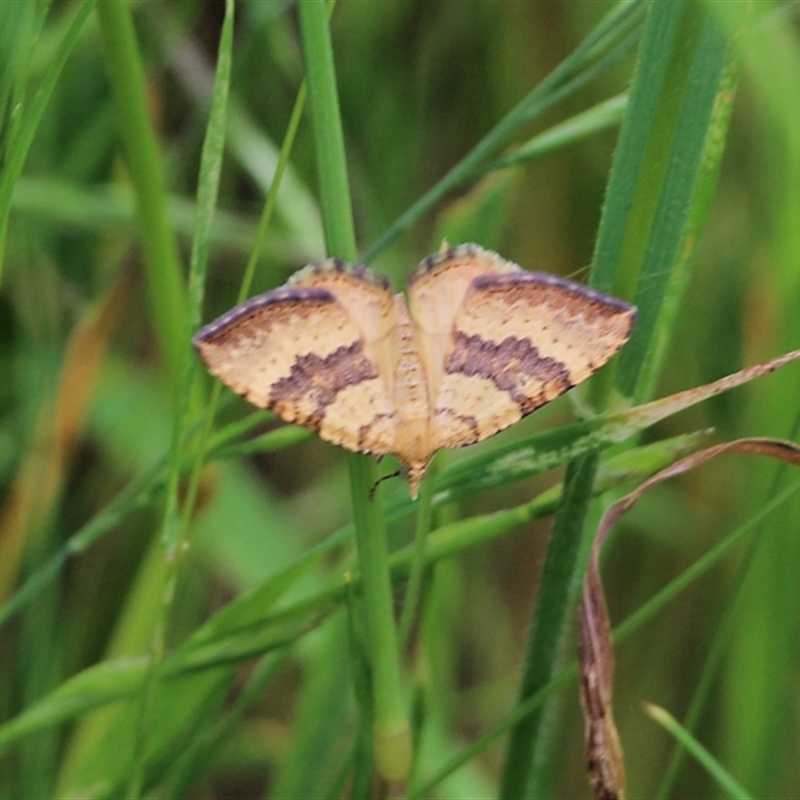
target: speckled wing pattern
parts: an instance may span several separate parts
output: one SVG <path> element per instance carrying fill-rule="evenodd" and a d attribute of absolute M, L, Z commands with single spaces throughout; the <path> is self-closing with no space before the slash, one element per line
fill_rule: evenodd
<path fill-rule="evenodd" d="M 273 409 L 286 421 L 295 422 L 318 433 L 327 440 L 354 451 L 381 454 L 393 452 L 392 350 L 395 332 L 394 300 L 388 283 L 366 269 L 352 268 L 338 260 L 329 260 L 301 269 L 282 287 L 251 298 L 200 330 L 193 341 L 210 372 L 256 406 Z"/>
<path fill-rule="evenodd" d="M 617 353 L 630 336 L 635 319 L 635 309 L 627 303 L 565 279 L 544 273 L 532 273 L 476 245 L 466 245 L 423 261 L 409 283 L 410 312 L 420 328 L 430 356 L 427 362 L 433 403 L 432 414 L 438 449 L 459 447 L 486 439 L 585 380 Z"/>
<path fill-rule="evenodd" d="M 402 294 L 393 295 L 387 282 L 366 269 L 331 260 L 299 270 L 285 286 L 250 299 L 200 330 L 193 341 L 210 372 L 256 405 L 273 409 L 284 419 L 308 427 L 327 440 L 359 453 L 394 454 L 405 465 L 413 498 L 432 456 L 440 449 L 459 447 L 487 438 L 586 379 L 626 343 L 636 318 L 633 306 L 558 277 L 529 272 L 476 245 L 460 245 L 423 260 L 409 282 L 408 305 Z"/>

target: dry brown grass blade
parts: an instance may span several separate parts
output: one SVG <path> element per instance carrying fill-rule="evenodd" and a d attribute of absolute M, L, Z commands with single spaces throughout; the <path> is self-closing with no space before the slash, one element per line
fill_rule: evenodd
<path fill-rule="evenodd" d="M 645 481 L 635 490 L 610 506 L 603 515 L 595 537 L 584 585 L 580 611 L 579 657 L 581 674 L 581 696 L 585 719 L 588 769 L 596 800 L 615 800 L 624 796 L 624 770 L 623 755 L 612 712 L 612 686 L 614 665 L 610 625 L 599 570 L 600 551 L 610 532 L 621 517 L 635 505 L 644 492 L 665 480 L 684 473 L 724 453 L 748 453 L 769 456 L 800 467 L 800 447 L 792 442 L 767 438 L 746 438 L 708 448 L 677 461 Z"/>
<path fill-rule="evenodd" d="M 86 314 L 73 331 L 68 342 L 57 390 L 50 402 L 45 402 L 40 412 L 31 447 L 0 510 L 0 602 L 6 599 L 12 590 L 26 544 L 46 523 L 60 494 L 73 452 L 82 430 L 97 376 L 105 355 L 108 339 L 130 288 L 127 273 L 123 272 L 100 299 Z"/>
<path fill-rule="evenodd" d="M 746 368 L 707 384 L 680 392 L 637 406 L 617 412 L 609 416 L 609 420 L 635 423 L 637 430 L 640 430 L 691 406 L 745 384 L 757 378 L 770 374 L 787 365 L 800 359 L 800 350 L 794 350 L 772 359 Z"/>

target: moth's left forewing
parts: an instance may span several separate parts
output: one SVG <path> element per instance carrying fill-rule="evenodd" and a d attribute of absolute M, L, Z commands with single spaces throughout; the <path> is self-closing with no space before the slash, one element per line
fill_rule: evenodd
<path fill-rule="evenodd" d="M 323 319 L 341 331 L 342 339 L 350 343 L 357 340 L 357 329 L 347 330 L 348 317 L 330 293 L 322 289 L 282 287 L 251 298 L 202 328 L 194 337 L 193 343 L 212 374 L 259 407 L 272 408 L 281 413 L 282 392 L 275 389 L 295 371 L 298 358 L 303 355 L 315 356 L 324 362 L 340 344 L 322 336 L 317 321 Z M 299 408 L 291 421 L 303 416 Z"/>
<path fill-rule="evenodd" d="M 378 371 L 388 397 L 392 397 L 394 392 L 392 380 L 397 359 L 396 329 L 397 325 L 393 294 L 388 281 L 367 268 L 347 265 L 340 261 L 332 259 L 320 264 L 313 264 L 295 273 L 289 281 L 289 286 L 298 289 L 315 289 L 328 291 L 358 327 L 366 356 L 377 365 Z"/>
<path fill-rule="evenodd" d="M 444 357 L 440 393 L 435 405 L 435 412 L 446 441 L 442 446 L 453 447 L 483 439 L 503 429 L 583 381 L 607 362 L 628 340 L 635 318 L 635 309 L 624 302 L 558 277 L 519 270 L 478 276 L 472 282 L 455 317 L 450 346 Z"/>
<path fill-rule="evenodd" d="M 392 345 L 394 302 L 388 283 L 361 269 L 330 260 L 304 268 L 293 276 L 287 285 L 248 300 L 200 330 L 193 342 L 211 372 L 257 406 L 273 409 L 287 422 L 295 422 L 319 433 L 320 437 L 351 450 L 381 455 L 395 451 L 395 409 L 391 392 Z"/>

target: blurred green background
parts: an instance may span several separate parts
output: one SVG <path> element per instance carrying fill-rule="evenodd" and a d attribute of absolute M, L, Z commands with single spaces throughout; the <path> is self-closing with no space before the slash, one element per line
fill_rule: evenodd
<path fill-rule="evenodd" d="M 0 293 L 0 588 L 4 602 L 128 487 L 169 452 L 172 421 L 170 384 L 154 330 L 132 194 L 97 16 L 90 12 L 43 112 L 11 199 Z M 358 244 L 362 252 L 576 47 L 613 5 L 597 1 L 338 0 L 331 26 Z M 797 505 L 784 504 L 710 571 L 617 648 L 616 715 L 626 756 L 630 796 L 654 798 L 667 770 L 673 740 L 643 712 L 647 700 L 684 719 L 704 670 L 714 663 L 695 735 L 754 796 L 800 796 L 800 531 Z M 741 72 L 715 199 L 691 263 L 691 277 L 672 329 L 656 397 L 698 385 L 800 346 L 800 5 L 759 1 L 744 40 Z M 311 630 L 287 627 L 280 649 L 204 670 L 167 693 L 177 728 L 138 742 L 147 755 L 141 796 L 207 798 L 349 796 L 348 759 L 360 757 L 352 661 L 342 614 Z M 504 718 L 516 701 L 520 669 L 550 522 L 543 519 L 439 564 L 428 588 L 423 622 L 404 654 L 410 693 L 437 710 L 420 758 L 425 773 Z M 349 492 L 343 452 L 313 438 L 290 449 L 213 462 L 205 471 L 165 642 L 174 649 L 233 597 L 261 585 L 350 520 Z M 164 492 L 156 489 L 125 505 L 101 539 L 64 565 L 46 587 L 0 627 L 0 714 L 8 722 L 97 662 L 148 653 L 167 567 L 158 540 Z M 377 256 L 373 265 L 399 288 L 421 258 L 437 249 L 443 235 L 488 246 L 525 267 L 586 279 L 619 128 L 612 125 L 452 193 Z M 227 140 L 211 245 L 204 322 L 233 306 L 304 69 L 295 10 L 281 0 L 239 0 L 236 15 Z M 659 487 L 644 498 L 615 535 L 604 568 L 612 621 L 622 620 L 797 478 L 772 464 L 736 455 Z M 131 3 L 181 260 L 188 265 L 196 189 L 224 2 Z M 79 717 L 14 740 L 0 756 L 0 796 L 116 796 L 136 744 L 138 702 L 116 702 Z M 10 163 L 15 130 L 56 54 L 79 3 L 0 3 L 4 163 Z M 280 285 L 296 268 L 325 255 L 311 126 L 303 118 L 251 292 Z M 717 440 L 759 435 L 797 438 L 800 391 L 797 367 L 694 407 L 647 432 L 647 442 L 713 426 Z M 548 719 L 556 746 L 546 782 L 553 797 L 588 797 L 577 687 L 572 683 Z M 518 143 L 629 88 L 637 57 L 633 51 L 518 133 Z M 501 738 L 429 796 L 495 797 L 506 740 Z M 505 486 L 447 510 L 452 519 L 519 504 L 562 479 L 560 472 Z M 308 566 L 281 601 L 302 599 L 350 562 L 332 548 Z M 687 759 L 669 790 L 672 797 L 719 797 L 720 790 L 703 769 Z M 574 419 L 569 400 L 563 398 L 501 436 L 503 442 Z M 87 694 L 121 691 L 116 674 L 85 678 Z M 239 399 L 223 401 L 219 424 L 244 418 L 251 410 Z"/>

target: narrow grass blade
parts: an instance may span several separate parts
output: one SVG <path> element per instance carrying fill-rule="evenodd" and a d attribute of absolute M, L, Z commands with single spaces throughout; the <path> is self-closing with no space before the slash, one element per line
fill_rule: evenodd
<path fill-rule="evenodd" d="M 676 738 L 686 749 L 707 771 L 715 780 L 720 787 L 736 800 L 752 800 L 753 796 L 744 789 L 730 774 L 685 728 L 680 725 L 674 717 L 661 707 L 649 703 L 644 706 L 650 716 Z"/>
<path fill-rule="evenodd" d="M 687 2 L 650 5 L 627 113 L 613 165 L 592 266 L 591 284 L 604 291 L 633 300 L 638 307 L 637 328 L 618 361 L 618 373 L 607 367 L 589 382 L 589 393 L 594 409 L 605 409 L 614 387 L 629 401 L 638 391 L 640 374 L 652 345 L 666 290 L 686 236 L 688 215 L 694 200 L 715 105 L 728 61 L 727 41 L 706 5 Z M 564 541 L 566 535 L 589 542 L 581 526 L 592 484 L 581 479 L 591 462 L 582 459 L 567 473 L 575 477 L 580 493 L 565 488 L 563 503 L 575 504 L 571 514 L 567 505 L 556 518 L 550 548 L 565 560 L 544 575 L 566 583 L 559 589 L 543 583 L 539 593 L 555 598 L 553 610 L 537 603 L 519 701 L 539 691 L 553 671 L 556 645 L 564 630 L 568 606 L 576 599 L 568 595 L 568 585 L 574 586 L 583 564 L 579 554 L 585 551 L 576 540 L 570 548 Z M 549 794 L 554 776 L 533 767 L 533 752 L 537 752 L 537 764 L 548 764 L 555 747 L 555 735 L 541 730 L 541 716 L 517 727 L 512 734 L 501 789 L 504 799 Z"/>
<path fill-rule="evenodd" d="M 372 663 L 374 711 L 373 738 L 378 771 L 388 780 L 401 780 L 410 768 L 411 754 L 410 729 L 400 682 L 399 653 L 393 611 L 384 521 L 379 506 L 370 500 L 374 478 L 374 470 L 367 457 L 351 454 L 349 458 L 355 527 L 366 599 L 365 606 Z M 325 5 L 321 0 L 309 0 L 298 5 L 311 107 L 327 253 L 354 262 L 357 253 L 335 76 L 333 55 Z"/>
<path fill-rule="evenodd" d="M 67 32 L 59 45 L 58 51 L 50 61 L 43 80 L 37 89 L 23 118 L 15 127 L 13 139 L 8 141 L 4 153 L 5 159 L 0 180 L 0 279 L 2 276 L 5 247 L 5 233 L 15 184 L 22 171 L 29 150 L 41 118 L 49 101 L 65 63 L 76 44 L 84 23 L 95 5 L 95 0 L 83 0 Z M 15 113 L 21 113 L 18 108 Z"/>
<path fill-rule="evenodd" d="M 173 397 L 177 397 L 180 377 L 181 354 L 185 345 L 182 339 L 185 330 L 186 306 L 177 245 L 170 227 L 166 204 L 166 188 L 159 149 L 149 115 L 143 72 L 129 2 L 100 2 L 96 7 L 106 53 L 108 68 L 120 129 L 130 169 L 130 178 L 135 189 L 137 213 L 147 275 L 148 296 L 165 369 L 173 391 Z"/>

